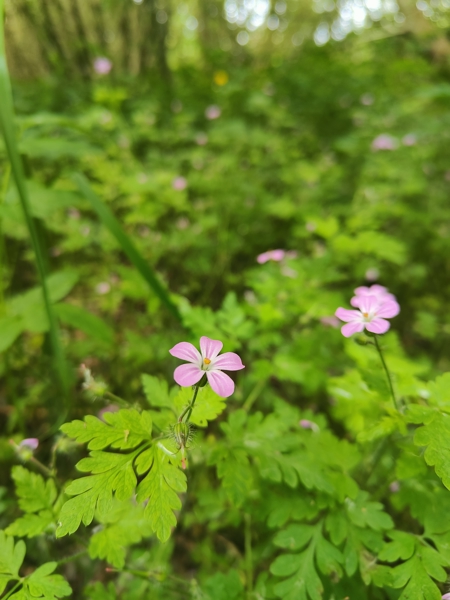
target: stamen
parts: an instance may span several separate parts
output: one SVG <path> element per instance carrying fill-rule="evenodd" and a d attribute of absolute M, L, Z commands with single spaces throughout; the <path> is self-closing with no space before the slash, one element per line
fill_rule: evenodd
<path fill-rule="evenodd" d="M 364 315 L 363 316 L 366 318 L 370 315 L 366 312 L 362 314 Z"/>
<path fill-rule="evenodd" d="M 209 365 L 211 362 L 212 361 L 208 358 L 204 358 L 203 361 L 205 364 Z"/>

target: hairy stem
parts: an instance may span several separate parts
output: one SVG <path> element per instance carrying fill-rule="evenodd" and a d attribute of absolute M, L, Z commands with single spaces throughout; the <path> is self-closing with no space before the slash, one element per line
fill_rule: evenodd
<path fill-rule="evenodd" d="M 198 393 L 200 381 L 195 387 L 193 397 L 190 404 L 188 405 L 179 418 L 178 421 L 181 422 L 186 414 L 187 414 L 186 423 L 189 422 L 196 399 Z"/>
<path fill-rule="evenodd" d="M 379 344 L 377 335 L 374 336 L 375 344 L 376 348 L 380 357 L 387 379 L 394 406 L 398 411 L 399 408 L 394 391 L 391 376 L 384 358 L 381 348 Z"/>

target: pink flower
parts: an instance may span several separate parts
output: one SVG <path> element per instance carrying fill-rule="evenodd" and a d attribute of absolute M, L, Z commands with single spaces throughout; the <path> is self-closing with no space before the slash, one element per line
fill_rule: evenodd
<path fill-rule="evenodd" d="M 386 287 L 376 284 L 369 287 L 363 286 L 359 287 L 354 290 L 355 296 L 350 300 L 351 305 L 355 307 L 359 307 L 362 298 L 367 297 L 374 297 L 380 305 L 387 301 L 392 301 L 396 302 L 396 298 L 393 294 L 389 293 Z"/>
<path fill-rule="evenodd" d="M 259 264 L 263 264 L 271 260 L 279 262 L 286 256 L 286 252 L 280 248 L 275 250 L 271 250 L 263 253 L 257 256 L 257 261 Z"/>
<path fill-rule="evenodd" d="M 389 490 L 393 493 L 395 493 L 399 492 L 401 487 L 399 482 L 397 481 L 393 481 L 389 486 Z"/>
<path fill-rule="evenodd" d="M 228 352 L 218 356 L 224 344 L 221 341 L 215 340 L 202 336 L 200 339 L 200 347 L 201 353 L 191 344 L 187 342 L 181 342 L 177 344 L 169 351 L 172 356 L 189 362 L 184 364 L 175 369 L 174 376 L 176 383 L 183 387 L 193 386 L 197 384 L 205 374 L 213 391 L 220 396 L 225 398 L 233 394 L 235 386 L 233 380 L 227 375 L 222 372 L 222 369 L 232 371 L 243 369 L 244 367 L 240 358 L 236 353 Z"/>
<path fill-rule="evenodd" d="M 110 284 L 107 282 L 102 282 L 98 284 L 97 285 L 95 289 L 98 294 L 103 295 L 109 293 L 109 292 L 111 288 Z"/>
<path fill-rule="evenodd" d="M 376 151 L 381 150 L 395 150 L 397 146 L 396 140 L 391 136 L 387 134 L 381 134 L 374 139 L 372 143 L 372 149 Z"/>
<path fill-rule="evenodd" d="M 110 60 L 108 58 L 104 57 L 98 57 L 94 60 L 94 64 L 93 64 L 95 72 L 100 75 L 104 75 L 108 74 L 111 70 L 112 68 L 112 64 Z"/>
<path fill-rule="evenodd" d="M 450 600 L 450 592 L 445 594 L 444 594 L 441 599 L 442 600 Z"/>
<path fill-rule="evenodd" d="M 368 281 L 375 281 L 378 279 L 379 275 L 379 271 L 377 268 L 373 267 L 372 267 L 366 270 L 365 277 Z"/>
<path fill-rule="evenodd" d="M 23 448 L 27 448 L 31 450 L 35 450 L 38 448 L 39 444 L 39 440 L 36 438 L 26 438 L 19 443 L 19 447 Z"/>
<path fill-rule="evenodd" d="M 221 110 L 219 106 L 215 105 L 211 105 L 207 107 L 205 111 L 205 115 L 208 120 L 213 120 L 219 118 L 221 115 Z"/>
<path fill-rule="evenodd" d="M 184 190 L 187 186 L 187 179 L 181 176 L 177 176 L 179 177 L 174 178 L 172 182 L 172 188 L 175 190 L 180 191 Z"/>
<path fill-rule="evenodd" d="M 304 429 L 310 429 L 316 432 L 320 430 L 317 424 L 307 419 L 301 419 L 299 422 L 299 426 Z"/>
<path fill-rule="evenodd" d="M 345 337 L 349 337 L 355 333 L 361 332 L 365 329 L 371 333 L 380 334 L 384 334 L 390 327 L 390 323 L 385 319 L 394 317 L 400 312 L 400 308 L 397 302 L 392 300 L 385 300 L 382 304 L 372 295 L 360 296 L 358 304 L 358 310 L 348 310 L 340 307 L 336 310 L 335 314 L 338 318 L 347 323 L 340 330 Z"/>

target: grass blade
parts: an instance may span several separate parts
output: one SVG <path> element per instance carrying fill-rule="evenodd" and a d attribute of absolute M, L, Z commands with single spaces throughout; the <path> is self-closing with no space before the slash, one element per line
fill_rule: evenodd
<path fill-rule="evenodd" d="M 156 275 L 148 263 L 139 252 L 122 228 L 119 222 L 105 203 L 94 193 L 85 177 L 78 173 L 73 175 L 73 179 L 81 192 L 85 196 L 104 224 L 114 236 L 129 259 L 145 280 L 149 286 L 159 298 L 169 311 L 181 322 L 181 316 L 177 308 L 170 298 L 169 293 L 160 282 Z"/>
<path fill-rule="evenodd" d="M 53 355 L 54 365 L 66 402 L 68 398 L 69 380 L 63 351 L 60 342 L 58 325 L 49 296 L 46 281 L 45 259 L 40 245 L 37 231 L 31 213 L 25 175 L 15 136 L 14 119 L 14 112 L 11 87 L 6 59 L 4 37 L 4 0 L 0 0 L 0 128 L 3 134 L 13 176 L 18 192 L 21 204 L 25 217 L 35 256 L 37 269 L 50 328 L 49 333 Z"/>

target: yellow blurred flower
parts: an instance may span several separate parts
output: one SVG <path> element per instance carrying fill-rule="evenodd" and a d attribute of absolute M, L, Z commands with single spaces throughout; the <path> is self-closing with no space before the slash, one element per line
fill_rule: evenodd
<path fill-rule="evenodd" d="M 229 81 L 229 77 L 227 73 L 225 71 L 221 70 L 214 73 L 214 82 L 219 86 L 223 86 Z"/>

